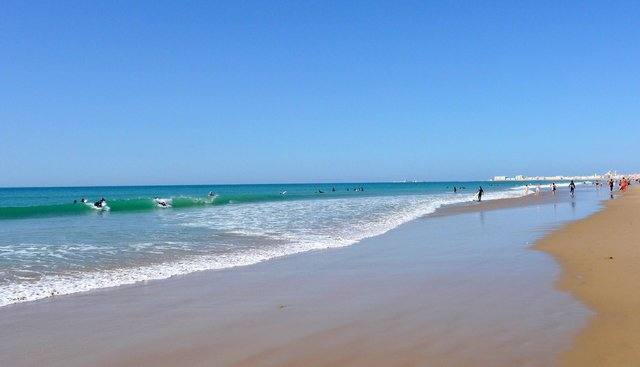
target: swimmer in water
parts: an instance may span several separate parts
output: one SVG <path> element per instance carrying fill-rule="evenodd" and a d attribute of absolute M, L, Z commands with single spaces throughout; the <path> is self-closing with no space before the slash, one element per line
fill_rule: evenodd
<path fill-rule="evenodd" d="M 216 194 L 212 191 L 209 191 L 208 196 L 210 197 L 212 197 Z"/>

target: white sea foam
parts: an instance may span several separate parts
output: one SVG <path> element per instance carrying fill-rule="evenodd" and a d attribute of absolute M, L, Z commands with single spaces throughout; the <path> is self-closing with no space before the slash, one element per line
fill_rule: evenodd
<path fill-rule="evenodd" d="M 214 230 L 226 235 L 249 236 L 266 239 L 255 246 L 237 246 L 221 243 L 216 248 L 224 249 L 217 252 L 188 254 L 178 259 L 148 265 L 90 271 L 69 271 L 62 274 L 47 274 L 34 281 L 11 282 L 7 285 L 0 286 L 0 306 L 49 297 L 172 277 L 199 271 L 220 269 L 249 265 L 275 258 L 307 251 L 347 246 L 366 238 L 382 234 L 404 223 L 433 212 L 442 205 L 469 202 L 476 199 L 476 194 L 438 194 L 429 195 L 393 196 L 275 202 L 224 206 L 193 211 L 178 212 L 174 215 L 162 218 L 170 226 Z M 53 257 L 81 256 L 95 252 L 112 253 L 124 250 L 106 246 L 97 247 L 90 244 L 76 244 L 56 247 L 55 251 L 45 244 L 29 244 L 18 249 L 0 248 L 0 255 L 20 256 L 15 251 L 25 251 L 24 256 L 46 252 Z M 189 244 L 176 241 L 168 241 L 160 245 L 149 242 L 142 242 L 129 245 L 126 251 L 162 254 L 165 249 L 189 249 Z M 483 198 L 487 200 L 518 197 L 524 194 L 519 190 L 505 190 L 496 192 L 486 192 Z"/>
<path fill-rule="evenodd" d="M 546 183 L 542 184 L 533 184 L 517 186 L 510 188 L 510 190 L 515 191 L 524 191 L 528 185 L 529 191 L 535 190 L 536 187 L 540 187 L 540 189 L 551 189 L 553 183 Z M 564 188 L 569 187 L 569 182 L 564 181 L 556 183 L 556 188 Z M 590 185 L 594 184 L 590 181 L 578 181 L 574 182 L 576 186 L 586 185 Z"/>

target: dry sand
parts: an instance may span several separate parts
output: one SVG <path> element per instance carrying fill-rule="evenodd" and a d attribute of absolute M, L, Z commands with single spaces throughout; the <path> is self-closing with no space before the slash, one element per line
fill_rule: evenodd
<path fill-rule="evenodd" d="M 563 274 L 557 283 L 559 289 L 569 291 L 595 312 L 585 329 L 577 335 L 574 345 L 561 357 L 560 365 L 580 367 L 591 366 L 640 366 L 640 188 L 633 188 L 619 199 L 610 201 L 605 204 L 605 209 L 583 220 L 570 223 L 560 230 L 554 232 L 539 242 L 536 247 L 553 255 L 562 266 Z"/>

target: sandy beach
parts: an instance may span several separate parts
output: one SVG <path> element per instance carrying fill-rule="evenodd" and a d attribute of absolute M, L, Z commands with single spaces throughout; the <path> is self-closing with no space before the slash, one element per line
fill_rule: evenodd
<path fill-rule="evenodd" d="M 561 366 L 575 367 L 582 366 L 636 366 L 640 360 L 640 296 L 637 291 L 640 283 L 640 271 L 638 267 L 640 260 L 640 229 L 638 222 L 640 211 L 640 190 L 635 187 L 618 199 L 607 202 L 603 210 L 583 220 L 571 223 L 541 240 L 536 247 L 553 255 L 563 267 L 562 276 L 557 283 L 558 288 L 574 295 L 594 312 L 586 328 L 578 334 L 572 347 L 561 358 Z"/>

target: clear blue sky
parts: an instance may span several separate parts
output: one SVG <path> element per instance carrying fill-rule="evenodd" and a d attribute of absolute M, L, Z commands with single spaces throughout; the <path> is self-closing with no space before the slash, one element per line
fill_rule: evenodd
<path fill-rule="evenodd" d="M 33 2 L 4 0 L 0 4 L 0 186 L 355 181 L 410 179 L 478 179 L 500 174 L 582 174 L 609 170 L 638 171 L 640 127 L 640 2 L 400 1 L 275 2 L 117 1 Z"/>

